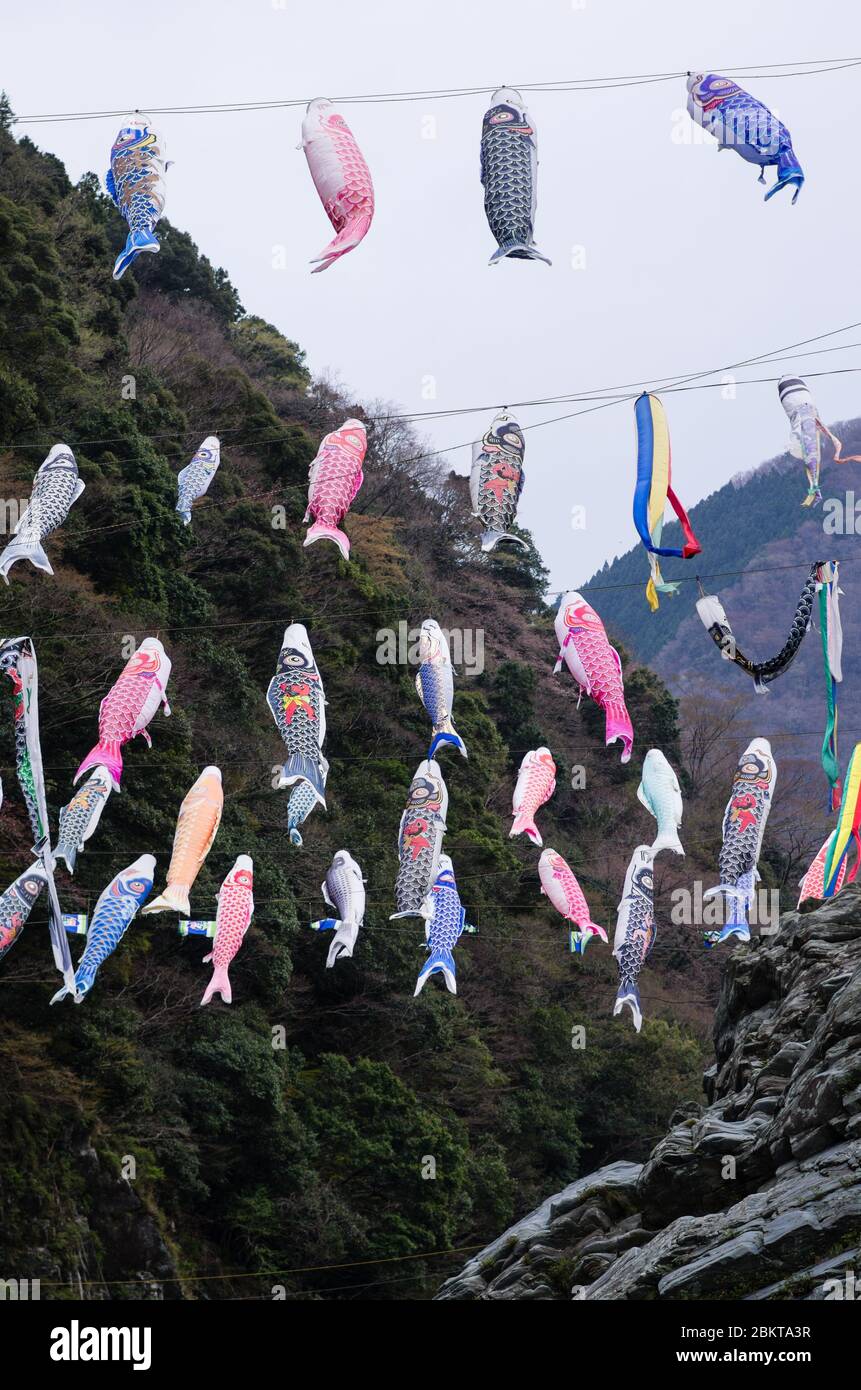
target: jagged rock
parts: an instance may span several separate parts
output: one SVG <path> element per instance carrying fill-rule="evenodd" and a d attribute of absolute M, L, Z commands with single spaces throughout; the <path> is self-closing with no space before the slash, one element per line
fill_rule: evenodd
<path fill-rule="evenodd" d="M 617 1162 L 571 1184 L 560 1193 L 544 1202 L 541 1207 L 511 1227 L 493 1243 L 468 1262 L 461 1274 L 444 1285 L 435 1297 L 440 1299 L 502 1297 L 509 1284 L 506 1276 L 514 1265 L 526 1271 L 523 1256 L 536 1245 L 545 1246 L 558 1236 L 560 1223 L 568 1231 L 576 1227 L 571 1214 L 592 1212 L 592 1221 L 584 1223 L 589 1227 L 570 1249 L 575 1254 L 594 1228 L 596 1213 L 605 1214 L 607 1227 L 632 1213 L 631 1202 L 641 1168 L 638 1164 Z M 557 1259 L 563 1258 L 557 1249 Z M 493 1294 L 487 1294 L 492 1284 Z"/>
<path fill-rule="evenodd" d="M 643 1165 L 616 1163 L 575 1182 L 511 1228 L 440 1289 L 438 1299 L 555 1298 L 616 1299 L 819 1298 L 830 1272 L 841 1272 L 856 1254 L 861 1218 L 861 889 L 853 885 L 814 911 L 785 913 L 779 933 L 736 949 L 728 959 L 714 1021 L 715 1063 L 703 1076 L 707 1107 L 686 1107 L 673 1116 L 670 1129 Z"/>

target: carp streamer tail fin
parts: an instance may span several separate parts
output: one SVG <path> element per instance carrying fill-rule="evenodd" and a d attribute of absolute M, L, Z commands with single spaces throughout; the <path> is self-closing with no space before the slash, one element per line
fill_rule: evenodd
<path fill-rule="evenodd" d="M 638 988 L 633 984 L 622 983 L 619 987 L 613 1009 L 613 1017 L 620 1015 L 625 1007 L 630 1010 L 634 1027 L 638 1034 L 641 1030 L 643 1018 Z"/>
<path fill-rule="evenodd" d="M 358 931 L 356 923 L 348 921 L 333 920 L 335 934 L 331 942 L 328 953 L 326 963 L 327 968 L 333 967 L 339 959 L 352 957 Z"/>
<path fill-rule="evenodd" d="M 312 259 L 311 264 L 315 266 L 313 273 L 319 273 L 326 269 L 338 259 L 354 249 L 364 238 L 371 225 L 371 213 L 365 212 L 353 217 L 321 253 Z"/>
<path fill-rule="evenodd" d="M 279 787 L 283 788 L 298 781 L 306 781 L 314 793 L 316 801 L 326 809 L 325 794 L 325 784 L 320 763 L 300 753 L 296 753 L 289 756 L 283 766 L 279 781 Z"/>
<path fill-rule="evenodd" d="M 12 539 L 0 558 L 0 573 L 7 585 L 9 584 L 8 573 L 14 563 L 23 559 L 27 559 L 37 568 L 53 576 L 54 572 L 49 560 L 38 538 L 32 536 L 28 537 L 23 534 Z"/>
<path fill-rule="evenodd" d="M 429 957 L 418 976 L 414 997 L 418 996 L 430 975 L 439 972 L 443 974 L 446 986 L 450 992 L 456 993 L 456 968 L 452 953 L 447 950 L 441 949 L 433 952 Z"/>
<path fill-rule="evenodd" d="M 119 792 L 123 765 L 121 747 L 119 740 L 101 739 L 90 751 L 81 763 L 73 779 L 73 783 L 77 782 L 85 771 L 103 765 L 108 770 L 114 789 Z"/>
<path fill-rule="evenodd" d="M 433 760 L 440 745 L 446 743 L 450 743 L 456 747 L 464 758 L 469 758 L 465 743 L 457 733 L 450 719 L 441 726 L 435 730 L 428 754 L 428 760 Z"/>
<path fill-rule="evenodd" d="M 189 898 L 189 890 L 186 885 L 167 885 L 164 892 L 141 909 L 141 916 L 158 912 L 171 911 L 179 913 L 182 917 L 190 917 L 191 913 Z"/>
<path fill-rule="evenodd" d="M 211 979 L 201 1000 L 201 1006 L 208 1004 L 216 994 L 220 994 L 222 1001 L 227 1004 L 232 1004 L 232 993 L 227 968 L 215 966 Z M 204 964 L 211 959 L 211 955 L 204 958 Z"/>
<path fill-rule="evenodd" d="M 350 554 L 350 541 L 345 532 L 337 527 L 327 525 L 321 522 L 316 522 L 309 528 L 302 546 L 307 547 L 321 539 L 328 539 L 336 544 L 345 560 L 349 560 Z"/>
<path fill-rule="evenodd" d="M 788 186 L 794 186 L 795 190 L 792 200 L 793 205 L 797 200 L 799 193 L 804 182 L 804 175 L 791 144 L 786 144 L 779 152 L 777 163 L 777 181 L 765 194 L 765 202 L 782 188 Z"/>
<path fill-rule="evenodd" d="M 655 853 L 665 849 L 668 849 L 683 857 L 685 853 L 677 831 L 675 830 L 661 832 L 654 841 L 651 847 Z"/>
<path fill-rule="evenodd" d="M 524 552 L 528 551 L 528 545 L 519 537 L 511 533 L 500 532 L 489 528 L 481 535 L 481 551 L 490 552 L 498 545 L 515 545 L 521 548 Z"/>
<path fill-rule="evenodd" d="M 510 838 L 522 833 L 526 834 L 535 845 L 542 847 L 543 841 L 533 818 L 526 813 L 518 813 L 515 817 L 509 834 Z"/>
<path fill-rule="evenodd" d="M 129 233 L 124 248 L 116 260 L 113 272 L 113 280 L 119 280 L 138 255 L 144 252 L 158 253 L 160 249 L 160 244 L 155 236 L 151 233 L 140 231 Z"/>
<path fill-rule="evenodd" d="M 541 253 L 536 246 L 512 238 L 502 243 L 491 257 L 488 264 L 493 266 L 508 257 L 541 261 L 552 266 L 551 260 Z"/>
<path fill-rule="evenodd" d="M 606 721 L 605 738 L 605 746 L 609 746 L 617 740 L 622 740 L 623 747 L 621 762 L 626 763 L 630 760 L 634 738 L 634 734 L 631 720 L 625 705 L 607 704 L 605 712 Z"/>

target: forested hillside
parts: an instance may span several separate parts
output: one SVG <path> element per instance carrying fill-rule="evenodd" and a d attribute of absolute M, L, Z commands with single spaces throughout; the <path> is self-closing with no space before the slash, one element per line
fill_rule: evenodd
<path fill-rule="evenodd" d="M 637 741 L 628 767 L 603 746 L 603 715 L 552 672 L 555 645 L 540 556 L 482 558 L 464 489 L 384 403 L 353 401 L 314 379 L 299 347 L 241 305 L 236 290 L 179 229 L 160 223 L 161 250 L 114 284 L 109 274 L 125 230 L 93 175 L 72 186 L 58 160 L 12 135 L 6 107 L 0 137 L 0 476 L 3 499 L 27 498 L 34 471 L 57 440 L 72 446 L 86 490 L 49 544 L 54 578 L 17 564 L 0 599 L 3 635 L 31 634 L 39 657 L 42 742 L 51 819 L 70 797 L 75 767 L 95 740 L 98 704 L 124 664 L 128 637 L 160 636 L 172 659 L 171 717 L 153 720 L 151 751 L 138 739 L 126 749 L 122 794 L 113 795 L 72 876 L 56 874 L 64 910 L 87 910 L 113 875 L 143 852 L 155 853 L 163 882 L 180 801 L 206 763 L 224 773 L 225 819 L 192 895 L 196 916 L 214 915 L 214 893 L 239 852 L 254 855 L 256 916 L 232 971 L 234 1004 L 198 1008 L 207 977 L 204 942 L 179 938 L 172 917 L 137 918 L 82 1005 L 48 1003 L 57 986 L 42 902 L 0 970 L 2 1268 L 42 1279 L 42 1296 L 210 1298 L 287 1296 L 404 1298 L 428 1295 L 464 1259 L 435 1253 L 479 1245 L 581 1171 L 618 1158 L 642 1160 L 678 1105 L 696 1095 L 720 962 L 689 928 L 664 923 L 642 989 L 647 1016 L 641 1036 L 610 1014 L 617 973 L 608 948 L 595 941 L 583 959 L 568 953 L 562 921 L 539 894 L 535 849 L 508 837 L 511 792 L 523 752 L 546 741 L 559 764 L 557 795 L 541 814 L 545 840 L 566 855 L 611 937 L 626 861 L 654 824 L 635 798 L 644 751 L 659 745 L 679 770 L 687 794 L 686 860 L 659 866 L 658 904 L 676 883 L 714 873 L 727 780 L 744 731 L 680 727 L 677 703 L 654 673 L 625 659 L 626 688 Z M 415 667 L 379 660 L 382 633 L 433 615 L 444 626 L 484 635 L 484 669 L 457 673 L 455 714 L 470 760 L 443 754 L 450 798 L 446 844 L 475 935 L 460 940 L 456 998 L 431 983 L 412 998 L 424 951 L 419 923 L 392 921 L 397 828 L 410 778 L 427 749 L 427 720 L 413 689 Z M 287 841 L 287 793 L 270 787 L 283 750 L 265 701 L 285 625 L 305 622 L 328 694 L 328 813 L 314 813 L 299 851 Z M 307 468 L 321 436 L 352 413 L 368 423 L 367 479 L 347 522 L 354 546 L 348 563 L 330 546 L 302 547 Z M 354 958 L 325 970 L 326 945 L 306 924 L 323 913 L 319 887 L 335 849 L 349 848 L 368 876 L 368 910 Z M 30 864 L 31 835 L 14 776 L 10 690 L 0 702 L 0 761 L 7 796 L 0 818 L 0 871 L 5 885 Z M 222 466 L 187 530 L 176 515 L 176 474 L 208 433 L 221 437 Z M 804 846 L 782 841 L 778 816 L 763 861 L 767 884 L 791 881 Z M 721 568 L 750 557 L 739 534 L 720 554 Z M 626 629 L 623 613 L 594 594 L 613 631 Z M 586 1025 L 586 1048 L 571 1048 L 574 1025 Z M 585 788 L 571 788 L 572 766 L 585 767 Z"/>

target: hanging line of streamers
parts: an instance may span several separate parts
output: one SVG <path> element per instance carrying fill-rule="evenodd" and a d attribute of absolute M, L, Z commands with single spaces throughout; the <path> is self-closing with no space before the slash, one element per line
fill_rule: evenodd
<path fill-rule="evenodd" d="M 798 601 L 787 641 L 776 656 L 762 662 L 753 662 L 739 649 L 730 624 L 719 598 L 715 595 L 705 595 L 700 584 L 701 596 L 695 605 L 700 618 L 725 660 L 733 661 L 753 679 L 756 693 L 767 693 L 767 685 L 786 671 L 794 660 L 809 626 L 815 595 L 820 582 L 819 574 L 824 562 L 816 562 L 811 567 Z"/>
<path fill-rule="evenodd" d="M 67 985 L 74 984 L 74 970 L 54 879 L 49 826 L 39 730 L 38 699 L 38 668 L 34 645 L 29 637 L 23 636 L 0 641 L 0 668 L 12 681 L 14 696 L 14 729 L 17 778 L 25 801 L 34 838 L 33 852 L 39 862 L 47 887 L 50 906 L 50 935 L 55 965 L 62 974 Z"/>
<path fill-rule="evenodd" d="M 821 754 L 821 762 L 830 786 L 830 810 L 836 812 L 840 806 L 842 794 L 838 749 L 837 684 L 842 681 L 842 628 L 839 609 L 839 587 L 838 564 L 833 562 L 821 567 L 819 593 L 819 615 L 826 688 L 827 719 Z"/>
<path fill-rule="evenodd" d="M 659 608 L 658 593 L 673 594 L 678 590 L 679 582 L 665 581 L 661 575 L 659 557 L 691 558 L 701 552 L 701 547 L 692 529 L 687 513 L 672 488 L 670 437 L 664 407 L 656 395 L 644 391 L 634 404 L 637 434 L 637 478 L 634 495 L 633 514 L 636 529 L 648 553 L 650 576 L 646 589 L 646 597 L 652 612 Z M 682 528 L 685 542 L 682 548 L 661 546 L 665 507 L 669 502 Z"/>
<path fill-rule="evenodd" d="M 846 883 L 854 881 L 861 863 L 861 839 L 859 835 L 859 823 L 861 819 L 861 743 L 857 743 L 854 749 L 847 768 L 837 825 L 836 829 L 828 843 L 823 876 L 823 898 L 832 898 L 842 885 L 844 873 Z M 849 873 L 845 872 L 850 843 L 854 841 L 856 849 L 855 861 Z"/>

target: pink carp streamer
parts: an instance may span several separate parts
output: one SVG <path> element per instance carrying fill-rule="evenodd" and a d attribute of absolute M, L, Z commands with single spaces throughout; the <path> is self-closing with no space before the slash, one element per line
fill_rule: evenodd
<path fill-rule="evenodd" d="M 363 483 L 363 463 L 367 445 L 366 429 L 358 419 L 349 419 L 342 426 L 324 437 L 310 469 L 309 478 L 308 504 L 303 521 L 314 518 L 303 543 L 306 547 L 321 539 L 331 540 L 337 545 L 344 559 L 349 560 L 350 540 L 340 525 Z"/>
<path fill-rule="evenodd" d="M 552 848 L 546 848 L 541 855 L 538 868 L 541 890 L 564 919 L 572 923 L 571 940 L 572 950 L 584 954 L 587 942 L 597 935 L 607 944 L 608 939 L 606 930 L 592 920 L 588 904 L 579 882 L 564 858 Z"/>
<path fill-rule="evenodd" d="M 562 596 L 555 620 L 555 629 L 560 649 L 554 673 L 560 672 L 563 661 L 580 687 L 580 694 L 586 693 L 604 710 L 606 723 L 605 745 L 621 740 L 623 745 L 621 763 L 630 761 L 634 737 L 633 727 L 626 707 L 620 656 L 608 641 L 602 621 L 597 613 L 577 591 L 570 591 Z"/>
<path fill-rule="evenodd" d="M 201 1006 L 208 1004 L 217 993 L 226 1004 L 232 1003 L 232 993 L 228 972 L 229 967 L 240 947 L 250 924 L 254 909 L 253 890 L 253 861 L 249 855 L 240 854 L 219 890 L 213 951 L 203 958 L 203 963 L 213 962 L 213 974 L 201 1000 Z"/>
<path fill-rule="evenodd" d="M 119 792 L 123 764 L 122 749 L 126 742 L 140 734 L 151 748 L 151 738 L 146 727 L 162 704 L 166 715 L 170 714 L 166 691 L 172 663 L 158 638 L 146 638 L 132 655 L 115 683 L 101 703 L 99 713 L 99 740 L 79 766 L 73 779 L 75 783 L 91 767 L 104 766 L 109 772 L 114 790 Z"/>
<path fill-rule="evenodd" d="M 335 238 L 311 263 L 317 262 L 313 274 L 326 269 L 336 260 L 359 245 L 369 230 L 374 215 L 374 189 L 369 168 L 347 123 L 328 99 L 318 98 L 309 103 L 302 127 L 302 137 L 299 148 L 304 150 L 315 186 L 328 216 L 336 232 Z"/>
<path fill-rule="evenodd" d="M 521 763 L 512 803 L 513 824 L 509 833 L 509 838 L 524 833 L 538 846 L 542 846 L 542 837 L 535 823 L 536 812 L 554 794 L 556 786 L 556 765 L 550 751 L 546 745 L 526 753 Z"/>

